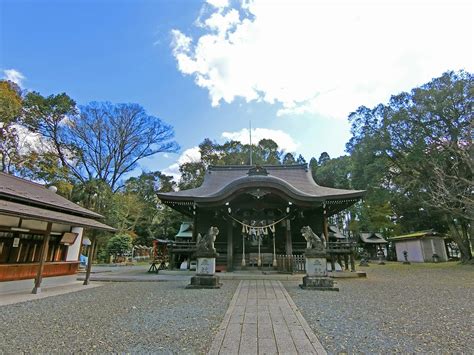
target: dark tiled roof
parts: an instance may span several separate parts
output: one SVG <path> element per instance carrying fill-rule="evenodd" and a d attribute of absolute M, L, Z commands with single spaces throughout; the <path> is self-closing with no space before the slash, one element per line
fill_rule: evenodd
<path fill-rule="evenodd" d="M 46 188 L 42 185 L 4 173 L 0 173 L 0 199 L 10 199 L 10 200 L 22 203 L 26 203 L 40 207 L 56 209 L 61 211 L 94 218 L 102 218 L 103 216 L 80 206 L 53 192 Z"/>
<path fill-rule="evenodd" d="M 115 229 L 91 218 L 87 218 L 69 214 L 55 211 L 48 210 L 43 208 L 26 205 L 10 201 L 0 200 L 0 213 L 24 218 L 28 218 L 51 222 L 67 224 L 75 226 L 97 229 L 108 231 L 115 231 Z"/>
<path fill-rule="evenodd" d="M 247 187 L 251 188 L 262 187 L 277 188 L 284 191 L 294 198 L 309 201 L 319 201 L 335 199 L 355 198 L 357 199 L 362 197 L 365 191 L 361 190 L 351 190 L 337 189 L 320 186 L 315 183 L 310 172 L 308 171 L 306 163 L 301 165 L 263 166 L 268 174 L 256 175 L 249 175 L 249 169 L 254 168 L 250 166 L 210 166 L 205 176 L 203 184 L 198 188 L 173 192 L 157 194 L 163 201 L 214 201 L 219 200 L 228 196 L 238 189 Z"/>
<path fill-rule="evenodd" d="M 379 233 L 361 233 L 360 235 L 362 242 L 369 244 L 382 244 L 387 243 L 387 239 L 386 241 Z"/>

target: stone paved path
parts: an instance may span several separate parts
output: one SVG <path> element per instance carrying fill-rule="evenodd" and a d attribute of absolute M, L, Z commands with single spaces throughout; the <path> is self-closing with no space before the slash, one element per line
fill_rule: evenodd
<path fill-rule="evenodd" d="M 323 354 L 327 353 L 300 313 L 292 299 L 279 281 L 271 280 L 242 280 L 235 293 L 210 349 L 209 354 Z"/>

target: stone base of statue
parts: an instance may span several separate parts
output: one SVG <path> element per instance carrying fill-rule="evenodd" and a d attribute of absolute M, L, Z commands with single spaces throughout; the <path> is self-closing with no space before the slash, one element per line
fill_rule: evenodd
<path fill-rule="evenodd" d="M 216 289 L 221 288 L 222 284 L 219 281 L 219 277 L 214 275 L 196 275 L 191 278 L 191 283 L 185 287 L 188 289 Z"/>
<path fill-rule="evenodd" d="M 326 254 L 325 250 L 306 249 L 305 254 L 306 274 L 303 278 L 303 284 L 299 284 L 302 289 L 319 290 L 335 291 L 339 291 L 339 289 L 335 284 L 334 280 L 328 277 L 327 268 L 327 263 Z"/>
<path fill-rule="evenodd" d="M 214 252 L 202 252 L 197 255 L 197 264 L 196 275 L 191 278 L 191 283 L 185 287 L 191 289 L 216 289 L 221 287 L 223 285 L 219 281 L 219 277 L 215 275 L 216 256 L 218 256 L 218 254 Z"/>
<path fill-rule="evenodd" d="M 298 285 L 303 289 L 313 290 L 330 291 L 339 291 L 339 289 L 333 279 L 332 279 L 328 277 L 322 277 L 304 276 L 303 279 L 303 284 Z"/>

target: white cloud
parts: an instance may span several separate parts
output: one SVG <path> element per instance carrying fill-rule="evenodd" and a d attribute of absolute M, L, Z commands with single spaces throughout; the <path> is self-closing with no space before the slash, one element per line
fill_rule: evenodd
<path fill-rule="evenodd" d="M 275 141 L 278 145 L 280 149 L 286 152 L 295 152 L 299 145 L 290 135 L 280 130 L 276 130 L 263 128 L 256 128 L 252 130 L 252 143 L 256 144 L 262 139 L 271 139 Z M 242 142 L 244 144 L 249 144 L 250 139 L 249 130 L 247 129 L 243 129 L 236 132 L 223 132 L 221 136 L 227 140 L 234 140 Z"/>
<path fill-rule="evenodd" d="M 217 8 L 224 8 L 228 6 L 229 5 L 229 1 L 227 0 L 206 0 L 207 3 Z"/>
<path fill-rule="evenodd" d="M 181 175 L 179 171 L 179 166 L 185 163 L 190 162 L 196 162 L 200 161 L 201 157 L 200 152 L 198 146 L 187 149 L 183 152 L 178 159 L 177 162 L 169 166 L 161 171 L 166 175 L 171 175 L 175 181 L 179 181 Z"/>
<path fill-rule="evenodd" d="M 25 78 L 25 77 L 20 71 L 13 69 L 7 69 L 3 71 L 4 75 L 3 78 L 7 80 L 11 81 L 15 83 L 19 86 L 22 87 L 22 83 Z"/>
<path fill-rule="evenodd" d="M 206 32 L 194 39 L 178 30 L 173 30 L 173 51 L 179 69 L 182 73 L 193 76 L 197 85 L 208 90 L 212 104 L 216 106 L 223 102 L 232 103 L 238 96 L 248 101 L 261 101 L 281 104 L 280 115 L 311 113 L 343 118 L 360 105 L 374 105 L 388 100 L 389 96 L 424 83 L 448 70 L 473 69 L 473 5 L 469 1 L 457 0 L 428 1 L 424 0 L 353 1 L 345 0 L 284 1 L 272 2 L 263 0 L 243 1 L 243 5 L 233 8 L 228 6 L 228 2 L 213 0 L 211 10 L 201 14 L 197 24 Z"/>

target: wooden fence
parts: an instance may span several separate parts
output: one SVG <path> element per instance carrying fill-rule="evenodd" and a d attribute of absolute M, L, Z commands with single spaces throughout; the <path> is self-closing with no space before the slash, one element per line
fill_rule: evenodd
<path fill-rule="evenodd" d="M 305 259 L 304 255 L 277 255 L 277 268 L 278 272 L 285 273 L 305 273 Z"/>

